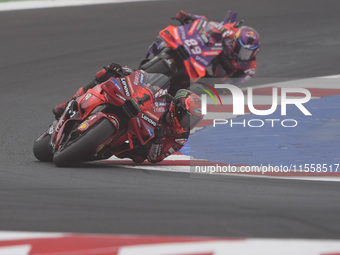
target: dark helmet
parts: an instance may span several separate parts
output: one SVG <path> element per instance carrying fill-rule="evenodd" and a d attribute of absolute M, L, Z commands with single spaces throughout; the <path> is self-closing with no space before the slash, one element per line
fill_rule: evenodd
<path fill-rule="evenodd" d="M 260 43 L 260 37 L 256 30 L 250 27 L 246 26 L 243 26 L 239 28 L 239 29 L 235 34 L 234 38 L 233 39 L 232 46 L 233 54 L 237 59 L 245 61 L 254 58 L 258 51 L 259 51 Z"/>
<path fill-rule="evenodd" d="M 177 133 L 181 133 L 190 131 L 193 128 L 203 119 L 203 115 L 201 113 L 201 101 L 200 97 L 191 91 L 185 89 L 181 89 L 177 91 L 177 92 L 169 108 L 170 120 L 174 127 Z"/>

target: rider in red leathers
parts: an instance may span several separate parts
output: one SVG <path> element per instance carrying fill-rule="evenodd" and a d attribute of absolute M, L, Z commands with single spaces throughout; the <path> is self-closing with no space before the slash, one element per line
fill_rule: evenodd
<path fill-rule="evenodd" d="M 136 163 L 141 163 L 147 160 L 152 163 L 160 162 L 165 158 L 179 150 L 186 144 L 190 131 L 203 117 L 201 114 L 201 100 L 196 94 L 191 91 L 184 89 L 178 91 L 174 98 L 167 96 L 167 90 L 169 86 L 169 81 L 163 74 L 153 74 L 156 75 L 155 84 L 150 84 L 150 90 L 155 91 L 155 96 L 156 102 L 153 104 L 161 104 L 166 105 L 168 110 L 164 113 L 158 122 L 154 130 L 155 134 L 155 138 L 145 145 L 141 146 L 136 145 L 134 149 L 117 155 L 120 158 L 130 158 Z M 122 67 L 117 64 L 111 64 L 97 73 L 95 79 L 88 85 L 79 89 L 73 98 L 81 96 L 89 89 L 100 83 L 104 82 L 111 77 L 121 78 L 127 76 L 134 71 L 127 67 Z M 63 113 L 67 104 L 71 99 L 62 104 L 54 107 L 53 112 L 58 120 Z"/>
<path fill-rule="evenodd" d="M 201 101 L 199 97 L 191 91 L 185 89 L 181 89 L 176 94 L 175 98 L 169 104 L 169 110 L 162 118 L 155 129 L 155 137 L 152 142 L 145 146 L 138 148 L 123 155 L 119 155 L 119 157 L 127 157 L 132 159 L 136 163 L 141 163 L 146 159 L 153 164 L 161 161 L 172 154 L 180 150 L 186 143 L 192 128 L 194 128 L 203 117 L 200 112 L 201 110 Z M 162 104 L 162 101 L 158 102 Z"/>

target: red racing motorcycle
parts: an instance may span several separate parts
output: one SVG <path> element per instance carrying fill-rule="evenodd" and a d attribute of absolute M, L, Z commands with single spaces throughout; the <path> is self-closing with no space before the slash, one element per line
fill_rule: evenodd
<path fill-rule="evenodd" d="M 96 85 L 93 89 L 89 89 L 84 95 L 69 102 L 63 114 L 58 121 L 54 121 L 44 133 L 34 142 L 33 151 L 36 158 L 41 161 L 53 161 L 56 166 L 68 166 L 74 163 L 110 158 L 114 154 L 118 157 L 132 151 L 139 146 L 144 146 L 155 137 L 155 128 L 160 118 L 167 112 L 169 103 L 169 95 L 159 87 L 168 86 L 169 81 L 167 77 L 161 74 L 149 74 L 143 71 L 135 71 L 129 76 L 118 78 L 112 77 L 102 84 Z"/>

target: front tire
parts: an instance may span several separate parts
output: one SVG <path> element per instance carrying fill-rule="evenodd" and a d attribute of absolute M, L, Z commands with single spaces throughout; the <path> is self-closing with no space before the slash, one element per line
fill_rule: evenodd
<path fill-rule="evenodd" d="M 72 163 L 81 162 L 87 161 L 94 152 L 97 147 L 116 132 L 116 131 L 112 123 L 106 119 L 102 119 L 97 125 L 93 127 L 85 133 L 80 136 L 77 140 L 69 145 L 67 145 L 62 149 L 54 153 L 53 160 L 54 164 L 59 167 L 63 167 L 71 165 Z"/>
<path fill-rule="evenodd" d="M 42 139 L 40 138 L 34 142 L 33 148 L 33 152 L 36 158 L 41 161 L 44 162 L 52 162 L 53 160 L 52 146 L 50 144 L 50 140 L 51 136 L 47 134 L 45 134 L 45 135 Z"/>

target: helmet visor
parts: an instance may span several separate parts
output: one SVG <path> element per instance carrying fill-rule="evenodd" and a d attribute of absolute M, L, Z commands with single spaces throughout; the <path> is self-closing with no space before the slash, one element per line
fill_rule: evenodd
<path fill-rule="evenodd" d="M 255 46 L 248 48 L 244 48 L 247 46 L 244 46 L 242 42 L 239 40 L 236 44 L 234 51 L 237 57 L 242 60 L 250 60 L 254 55 L 253 53 L 255 52 L 258 47 L 259 46 Z"/>
<path fill-rule="evenodd" d="M 178 104 L 175 104 L 176 116 L 182 128 L 186 130 L 187 131 L 191 130 L 193 128 L 200 122 L 201 118 L 192 114 L 185 109 L 182 105 Z"/>

